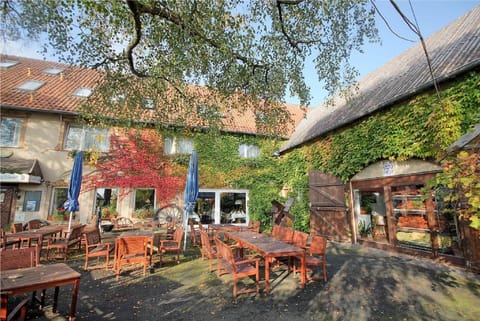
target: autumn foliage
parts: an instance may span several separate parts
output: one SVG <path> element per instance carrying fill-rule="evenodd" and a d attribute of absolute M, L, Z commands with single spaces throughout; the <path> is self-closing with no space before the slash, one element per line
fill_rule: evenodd
<path fill-rule="evenodd" d="M 100 157 L 95 165 L 96 170 L 84 177 L 84 188 L 88 190 L 100 187 L 114 187 L 123 189 L 119 196 L 124 196 L 130 192 L 135 188 L 155 188 L 157 199 L 167 201 L 174 198 L 184 188 L 186 170 L 176 165 L 169 160 L 167 156 L 163 155 L 162 140 L 158 133 L 152 130 L 148 130 L 116 129 L 110 138 L 110 151 L 108 155 Z"/>

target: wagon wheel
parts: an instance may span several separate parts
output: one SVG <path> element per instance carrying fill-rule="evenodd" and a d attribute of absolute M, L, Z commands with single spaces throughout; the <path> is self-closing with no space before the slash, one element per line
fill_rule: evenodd
<path fill-rule="evenodd" d="M 173 225 L 182 225 L 183 222 L 182 211 L 179 207 L 174 204 L 170 205 L 168 205 L 160 209 L 158 213 L 158 221 L 160 225 L 168 224 L 168 225 L 172 224 Z"/>

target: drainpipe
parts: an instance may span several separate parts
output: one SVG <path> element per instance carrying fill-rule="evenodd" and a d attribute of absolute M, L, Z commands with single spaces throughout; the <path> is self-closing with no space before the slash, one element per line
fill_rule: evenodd
<path fill-rule="evenodd" d="M 357 244 L 357 227 L 355 223 L 355 215 L 354 200 L 354 196 L 352 184 L 351 179 L 349 183 L 350 195 L 350 210 L 351 208 L 350 222 L 352 230 L 352 238 L 353 244 Z"/>

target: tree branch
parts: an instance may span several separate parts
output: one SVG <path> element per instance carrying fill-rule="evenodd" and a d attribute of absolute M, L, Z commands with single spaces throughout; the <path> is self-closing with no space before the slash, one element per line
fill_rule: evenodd
<path fill-rule="evenodd" d="M 133 51 L 140 42 L 142 35 L 142 25 L 137 5 L 137 1 L 131 0 L 127 0 L 127 4 L 133 15 L 134 20 L 135 24 L 135 35 L 130 43 L 127 48 L 127 52 L 126 52 L 129 65 L 131 72 L 138 77 L 142 78 L 147 77 L 147 75 L 139 71 L 135 68 L 133 55 Z"/>
<path fill-rule="evenodd" d="M 148 6 L 133 0 L 127 0 L 129 7 L 136 18 L 139 19 L 140 14 L 144 13 L 153 15 L 163 19 L 179 27 L 191 36 L 199 38 L 205 41 L 207 44 L 216 49 L 223 49 L 220 43 L 211 38 L 207 37 L 203 34 L 197 29 L 191 28 L 176 15 L 170 11 L 166 9 L 158 7 Z M 267 66 L 263 64 L 254 62 L 253 60 L 238 53 L 230 49 L 231 56 L 235 59 L 253 68 L 266 68 Z M 131 7 L 130 3 L 134 3 Z M 133 7 L 135 11 L 132 10 L 132 6 Z"/>

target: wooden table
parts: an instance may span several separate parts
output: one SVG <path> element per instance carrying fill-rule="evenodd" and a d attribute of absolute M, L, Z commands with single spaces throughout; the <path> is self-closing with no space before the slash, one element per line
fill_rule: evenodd
<path fill-rule="evenodd" d="M 4 271 L 1 274 L 0 284 L 1 298 L 1 312 L 0 316 L 2 321 L 6 320 L 7 316 L 8 296 L 12 295 L 31 292 L 55 287 L 54 298 L 53 312 L 56 312 L 59 292 L 59 286 L 72 284 L 73 286 L 69 320 L 71 321 L 75 320 L 76 307 L 80 280 L 80 274 L 64 263 L 58 263 L 49 265 L 40 265 L 35 267 Z"/>
<path fill-rule="evenodd" d="M 241 231 L 247 229 L 247 228 L 248 227 L 239 225 L 231 224 L 209 224 L 208 227 L 214 230 L 223 231 Z"/>
<path fill-rule="evenodd" d="M 240 246 L 250 249 L 262 255 L 265 259 L 265 290 L 268 295 L 270 288 L 269 284 L 270 264 L 274 257 L 280 257 L 297 256 L 301 258 L 301 287 L 305 287 L 306 279 L 305 250 L 290 244 L 279 241 L 272 237 L 251 231 L 229 231 L 225 233 L 227 237 L 238 242 Z"/>
<path fill-rule="evenodd" d="M 17 242 L 17 244 L 21 240 L 29 239 L 29 243 L 35 240 L 38 246 L 37 264 L 39 263 L 41 251 L 43 243 L 43 240 L 56 235 L 60 233 L 64 230 L 64 226 L 48 225 L 50 226 L 45 226 L 38 229 L 30 230 L 14 233 L 9 233 L 5 234 L 5 238 L 7 242 Z"/>

